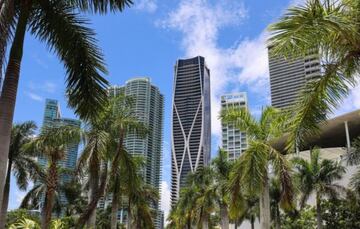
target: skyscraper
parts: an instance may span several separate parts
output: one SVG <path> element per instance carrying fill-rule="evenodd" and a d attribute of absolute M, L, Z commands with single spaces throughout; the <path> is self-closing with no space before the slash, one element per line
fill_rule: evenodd
<path fill-rule="evenodd" d="M 298 98 L 299 94 L 309 80 L 315 79 L 321 76 L 321 70 L 319 54 L 315 51 L 311 51 L 309 54 L 304 57 L 299 57 L 290 59 L 286 59 L 282 57 L 272 55 L 269 51 L 269 63 L 270 77 L 271 99 L 271 103 L 273 107 L 280 108 L 286 108 L 294 104 Z M 269 50 L 272 48 L 270 46 Z"/>
<path fill-rule="evenodd" d="M 81 123 L 79 120 L 72 119 L 66 118 L 62 118 L 61 115 L 60 107 L 57 100 L 46 99 L 45 104 L 45 108 L 42 128 L 54 126 L 71 125 L 71 126 L 80 127 Z M 77 143 L 72 143 L 67 145 L 65 155 L 63 159 L 59 163 L 60 166 L 68 170 L 74 170 L 76 167 L 76 163 L 78 154 L 78 150 L 79 144 Z M 72 177 L 69 175 L 61 175 L 59 183 L 63 183 L 71 181 Z M 46 167 L 48 162 L 46 158 L 41 155 L 38 159 L 39 164 L 44 167 Z M 60 197 L 61 202 L 66 203 L 65 197 L 61 193 L 61 199 Z"/>
<path fill-rule="evenodd" d="M 222 123 L 222 147 L 228 154 L 228 159 L 233 161 L 239 157 L 241 153 L 247 149 L 247 141 L 246 132 L 243 132 L 235 128 L 234 124 L 226 124 Z M 244 91 L 239 93 L 228 94 L 221 96 L 221 110 L 232 108 L 243 108 L 247 109 L 248 105 L 247 99 L 247 95 Z"/>
<path fill-rule="evenodd" d="M 199 167 L 208 164 L 210 160 L 211 132 L 211 116 L 210 93 L 210 72 L 206 65 L 204 57 L 200 56 L 188 59 L 181 59 L 176 62 L 175 68 L 173 92 L 172 117 L 172 174 L 171 197 L 173 206 L 178 199 L 180 190 L 184 185 L 188 174 L 195 171 Z"/>
<path fill-rule="evenodd" d="M 146 166 L 143 172 L 146 183 L 151 185 L 155 188 L 160 191 L 161 162 L 162 152 L 163 128 L 164 104 L 164 97 L 156 86 L 152 85 L 151 80 L 147 77 L 142 78 L 134 78 L 126 82 L 124 86 L 120 87 L 116 86 L 110 87 L 108 91 L 110 96 L 115 96 L 121 93 L 134 98 L 134 111 L 137 118 L 148 127 L 149 131 L 145 138 L 140 137 L 133 133 L 128 134 L 125 139 L 124 144 L 129 153 L 142 156 L 146 161 Z M 150 206 L 157 211 L 157 216 L 155 219 L 155 224 L 156 228 L 160 228 L 161 213 L 158 204 L 155 206 Z M 119 216 L 126 215 L 126 212 L 121 211 Z M 121 216 L 120 221 L 125 220 Z"/>

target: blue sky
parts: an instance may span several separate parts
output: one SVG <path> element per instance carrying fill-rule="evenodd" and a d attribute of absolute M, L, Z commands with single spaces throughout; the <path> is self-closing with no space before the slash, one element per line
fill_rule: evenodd
<path fill-rule="evenodd" d="M 169 208 L 170 196 L 169 191 L 170 181 L 170 118 L 173 75 L 173 69 L 176 59 L 200 55 L 204 56 L 211 72 L 212 108 L 212 155 L 215 155 L 218 146 L 220 126 L 217 117 L 219 105 L 219 98 L 221 94 L 238 91 L 247 91 L 250 109 L 256 115 L 260 113 L 262 107 L 270 103 L 267 55 L 265 42 L 267 37 L 266 28 L 270 23 L 276 20 L 289 5 L 294 4 L 294 0 L 274 0 L 270 1 L 258 0 L 135 0 L 135 6 L 120 13 L 103 16 L 88 15 L 91 22 L 90 26 L 95 29 L 100 46 L 103 51 L 109 72 L 108 79 L 112 84 L 121 85 L 128 79 L 138 76 L 150 76 L 153 84 L 157 85 L 165 96 L 165 112 L 162 189 L 162 207 L 166 212 Z M 64 93 L 64 70 L 56 56 L 48 52 L 45 45 L 27 34 L 15 115 L 15 122 L 22 122 L 28 120 L 33 120 L 41 126 L 44 109 L 45 98 L 59 99 L 63 117 L 75 117 L 72 111 L 67 108 Z M 341 112 L 347 111 L 360 106 L 360 88 L 354 90 Z M 17 208 L 24 194 L 17 189 L 12 181 L 10 200 L 10 208 Z"/>

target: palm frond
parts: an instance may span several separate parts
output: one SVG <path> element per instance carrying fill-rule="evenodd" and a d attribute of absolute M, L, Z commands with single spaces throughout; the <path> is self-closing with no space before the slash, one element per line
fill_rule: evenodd
<path fill-rule="evenodd" d="M 357 172 L 351 177 L 350 182 L 350 187 L 360 195 L 360 168 L 358 168 Z"/>
<path fill-rule="evenodd" d="M 238 166 L 235 165 L 235 168 L 239 168 L 242 169 L 241 173 L 241 180 L 245 193 L 246 194 L 251 195 L 257 193 L 261 193 L 263 188 L 264 180 L 267 179 L 267 175 L 269 155 L 269 151 L 267 151 L 267 148 L 263 143 L 255 141 L 251 141 L 249 145 L 247 150 L 241 155 L 239 159 Z"/>
<path fill-rule="evenodd" d="M 231 125 L 235 125 L 238 129 L 242 131 L 246 131 L 249 136 L 251 137 L 255 136 L 259 136 L 262 132 L 257 122 L 251 115 L 248 110 L 247 110 L 243 108 L 228 108 L 230 109 L 225 109 L 221 112 L 220 116 L 221 120 L 224 124 Z"/>
<path fill-rule="evenodd" d="M 94 31 L 84 26 L 88 23 L 85 19 L 81 18 L 78 13 L 75 13 L 75 8 L 61 1 L 40 1 L 41 8 L 33 17 L 30 23 L 31 32 L 42 41 L 46 42 L 50 50 L 55 51 L 66 68 L 67 95 L 69 99 L 69 104 L 82 119 L 87 120 L 97 117 L 107 102 L 106 88 L 108 84 L 107 80 L 101 75 L 108 72 L 104 65 L 103 57 L 99 49 L 96 45 L 95 35 Z"/>
<path fill-rule="evenodd" d="M 281 185 L 280 206 L 284 209 L 288 210 L 293 208 L 294 206 L 294 190 L 291 175 L 291 167 L 284 155 L 274 149 L 270 149 L 270 156 L 272 159 L 271 161 L 276 174 L 278 177 Z"/>
<path fill-rule="evenodd" d="M 19 208 L 27 208 L 25 209 L 32 208 L 37 208 L 39 207 L 40 199 L 42 198 L 42 194 L 45 193 L 45 187 L 43 184 L 39 183 L 40 184 L 34 184 L 34 185 L 27 193 L 24 197 L 21 203 Z"/>
<path fill-rule="evenodd" d="M 350 87 L 354 84 L 353 78 L 342 73 L 338 66 L 334 65 L 328 65 L 323 76 L 316 80 L 311 81 L 306 85 L 304 90 L 302 91 L 298 101 L 294 107 L 293 114 L 293 119 L 290 128 L 292 130 L 289 135 L 287 146 L 288 150 L 294 149 L 296 144 L 300 144 L 297 146 L 302 146 L 308 137 L 319 133 L 319 124 L 324 122 L 327 118 L 329 114 L 335 110 L 344 97 L 348 95 Z"/>
<path fill-rule="evenodd" d="M 360 164 L 360 137 L 356 138 L 358 139 L 355 139 L 352 145 L 352 149 L 348 153 L 346 156 L 346 158 L 348 165 L 356 165 Z"/>
<path fill-rule="evenodd" d="M 331 48 L 335 48 L 339 46 L 339 40 L 346 40 L 350 43 L 356 43 L 356 38 L 354 37 L 355 27 L 353 23 L 353 19 L 348 14 L 346 7 L 343 2 L 335 1 L 337 0 L 323 1 L 315 1 L 309 0 L 303 5 L 289 8 L 283 17 L 278 22 L 271 25 L 269 29 L 272 33 L 269 43 L 271 55 L 278 55 L 290 57 L 301 55 L 307 55 L 308 52 L 315 47 L 318 47 L 325 50 Z"/>
<path fill-rule="evenodd" d="M 133 0 L 82 0 L 71 0 L 70 3 L 77 7 L 79 7 L 82 11 L 86 11 L 90 12 L 97 13 L 105 14 L 109 12 L 123 11 L 126 7 L 130 7 L 133 3 Z"/>
<path fill-rule="evenodd" d="M 7 48 L 8 42 L 12 37 L 13 36 L 12 31 L 14 25 L 16 13 L 15 10 L 15 1 L 13 0 L 3 0 L 1 1 L 0 2 L 0 35 L 1 33 L 0 40 L 0 79 L 4 78 L 3 77 L 3 68 L 5 64 L 5 56 Z M 1 90 L 1 86 L 0 84 L 0 88 Z"/>

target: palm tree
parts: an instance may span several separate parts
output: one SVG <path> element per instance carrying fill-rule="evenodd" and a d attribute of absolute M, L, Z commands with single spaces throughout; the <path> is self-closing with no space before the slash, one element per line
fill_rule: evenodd
<path fill-rule="evenodd" d="M 1 213 L 0 222 L 3 223 L 0 228 L 5 225 L 5 222 L 8 205 L 10 189 L 11 175 L 11 171 L 15 174 L 18 187 L 22 190 L 26 190 L 28 185 L 28 181 L 31 176 L 38 168 L 37 164 L 29 153 L 23 150 L 23 146 L 29 142 L 34 133 L 36 126 L 34 122 L 29 121 L 19 124 L 15 124 L 12 129 L 11 138 L 10 148 L 8 161 L 8 165 L 4 191 L 3 196 L 2 208 Z"/>
<path fill-rule="evenodd" d="M 281 227 L 280 207 L 281 195 L 282 192 L 280 183 L 278 179 L 273 178 L 273 179 L 270 180 L 270 199 L 271 203 L 270 204 L 271 212 L 271 216 L 274 226 L 275 224 L 275 229 L 280 229 Z"/>
<path fill-rule="evenodd" d="M 0 0 L 0 68 L 5 64 L 5 53 L 9 53 L 7 66 L 0 98 L 0 193 L 4 193 L 4 182 L 6 174 L 12 124 L 19 80 L 21 63 L 23 55 L 23 49 L 26 31 L 45 43 L 50 50 L 56 53 L 66 69 L 66 93 L 69 99 L 69 104 L 82 119 L 89 119 L 97 115 L 97 113 L 107 101 L 106 91 L 107 81 L 102 75 L 107 73 L 101 52 L 97 46 L 94 36 L 94 31 L 86 26 L 87 20 L 81 17 L 79 11 L 102 13 L 121 11 L 133 2 L 129 0 L 74 0 L 70 1 L 30 0 L 21 1 L 9 0 Z M 0 195 L 0 205 L 2 205 L 2 195 Z"/>
<path fill-rule="evenodd" d="M 292 130 L 289 136 L 289 143 L 288 147 L 294 147 L 295 143 L 301 146 L 306 137 L 313 134 L 318 131 L 318 124 L 326 120 L 328 114 L 334 111 L 343 99 L 348 95 L 351 88 L 356 85 L 357 80 L 359 79 L 358 68 L 360 62 L 359 47 L 360 39 L 358 25 L 360 21 L 360 6 L 357 1 L 345 0 L 308 0 L 302 5 L 289 8 L 283 17 L 269 28 L 272 34 L 268 44 L 272 47 L 270 55 L 283 56 L 287 58 L 306 55 L 312 50 L 318 51 L 322 60 L 323 76 L 319 79 L 310 81 L 301 95 L 297 104 L 292 107 L 293 119 Z"/>
<path fill-rule="evenodd" d="M 239 215 L 235 217 L 235 228 L 237 229 L 237 226 L 239 222 L 241 224 L 244 220 L 248 220 L 250 222 L 251 228 L 252 229 L 256 228 L 255 227 L 255 223 L 256 219 L 259 219 L 260 212 L 259 205 L 259 198 L 255 196 L 244 196 L 243 205 L 239 211 Z"/>
<path fill-rule="evenodd" d="M 209 227 L 210 217 L 213 212 L 215 212 L 217 195 L 215 186 L 214 173 L 213 169 L 210 167 L 199 167 L 194 173 L 190 173 L 187 178 L 187 187 L 184 189 L 179 201 L 181 203 L 177 206 L 180 208 L 184 208 L 183 217 L 188 219 L 188 225 L 189 227 L 192 223 L 196 223 L 198 228 L 208 229 Z"/>
<path fill-rule="evenodd" d="M 280 136 L 287 130 L 286 116 L 282 114 L 279 110 L 269 107 L 263 109 L 260 119 L 256 120 L 246 109 L 232 109 L 224 110 L 221 116 L 223 123 L 234 125 L 241 131 L 246 131 L 249 141 L 248 149 L 241 155 L 234 165 L 231 176 L 230 187 L 233 196 L 237 196 L 239 192 L 249 196 L 256 195 L 260 195 L 260 221 L 262 229 L 270 229 L 270 216 L 269 177 L 269 166 L 271 165 L 274 171 L 274 175 L 279 178 L 283 191 L 281 197 L 281 203 L 284 208 L 289 207 L 293 197 L 293 190 L 290 175 L 290 167 L 284 155 L 272 147 L 271 141 Z"/>
<path fill-rule="evenodd" d="M 55 201 L 55 194 L 58 189 L 59 169 L 58 163 L 64 158 L 67 146 L 69 144 L 79 141 L 80 137 L 80 129 L 73 126 L 66 126 L 62 125 L 56 126 L 55 125 L 44 128 L 39 135 L 27 144 L 26 148 L 30 149 L 34 152 L 38 152 L 42 155 L 47 158 L 48 163 L 48 167 L 46 169 L 46 175 L 41 177 L 44 182 L 46 187 L 44 205 L 42 211 L 41 228 L 46 229 L 50 227 L 51 216 Z"/>
<path fill-rule="evenodd" d="M 64 194 L 66 201 L 66 203 L 60 207 L 65 210 L 63 212 L 65 217 L 72 217 L 80 215 L 83 211 L 85 206 L 86 206 L 86 200 L 84 196 L 82 194 L 82 185 L 76 180 L 74 179 L 69 182 L 62 184 L 60 184 L 60 189 L 63 194 Z"/>
<path fill-rule="evenodd" d="M 189 229 L 193 228 L 196 217 L 196 207 L 195 203 L 197 191 L 194 187 L 195 186 L 188 185 L 186 186 L 180 190 L 180 197 L 176 206 L 175 212 L 174 214 L 174 218 L 178 220 L 176 223 L 177 228 L 184 228 Z"/>
<path fill-rule="evenodd" d="M 153 187 L 149 185 L 144 184 L 142 180 L 142 183 L 136 192 L 131 197 L 130 195 L 129 200 L 131 199 L 132 206 L 129 206 L 128 212 L 130 212 L 133 216 L 134 220 L 134 228 L 153 229 L 155 228 L 154 225 L 152 218 L 154 214 L 152 211 L 150 205 L 155 206 L 157 203 L 159 199 L 159 194 L 157 190 Z"/>
<path fill-rule="evenodd" d="M 353 141 L 352 148 L 350 151 L 346 156 L 347 163 L 350 165 L 358 165 L 360 164 L 360 136 Z M 357 171 L 351 178 L 350 182 L 350 186 L 356 193 L 360 198 L 360 167 L 358 166 Z"/>
<path fill-rule="evenodd" d="M 168 223 L 166 227 L 168 229 L 172 229 L 183 228 L 179 225 L 181 225 L 181 216 L 178 212 L 178 210 L 177 206 L 173 206 L 175 207 L 172 207 L 167 218 Z"/>
<path fill-rule="evenodd" d="M 80 157 L 79 157 L 77 166 L 79 175 L 82 175 L 81 171 L 85 170 L 86 174 L 88 174 L 88 182 L 89 192 L 88 205 L 78 221 L 78 225 L 82 225 L 87 222 L 87 228 L 95 228 L 96 218 L 96 207 L 98 202 L 104 193 L 107 180 L 107 173 L 108 173 L 106 165 L 108 160 L 109 149 L 112 138 L 110 131 L 111 124 L 111 120 L 108 116 L 108 112 L 104 111 L 97 119 L 92 121 L 88 128 L 84 131 L 85 141 L 85 146 Z"/>
<path fill-rule="evenodd" d="M 228 190 L 228 186 L 230 178 L 230 173 L 233 163 L 229 162 L 227 152 L 219 148 L 217 157 L 213 159 L 211 164 L 215 173 L 216 185 L 217 193 L 218 199 L 217 197 L 218 205 L 220 210 L 221 228 L 224 229 L 229 229 L 229 204 L 230 198 Z"/>
<path fill-rule="evenodd" d="M 321 205 L 321 199 L 325 196 L 336 197 L 338 192 L 339 191 L 343 190 L 343 187 L 334 183 L 335 180 L 339 180 L 346 171 L 344 166 L 342 166 L 340 162 L 337 162 L 325 159 L 323 160 L 320 159 L 320 150 L 315 148 L 310 151 L 310 161 L 298 157 L 293 159 L 294 167 L 296 171 L 296 175 L 295 175 L 299 185 L 299 191 L 301 192 L 300 199 L 300 206 L 303 207 L 306 203 L 312 193 L 316 194 L 315 195 L 316 201 L 317 223 L 317 227 L 318 229 L 322 228 Z"/>
<path fill-rule="evenodd" d="M 121 193 L 120 184 L 121 186 L 121 178 L 124 177 L 135 178 L 128 181 L 128 184 L 135 185 L 131 188 L 135 188 L 138 184 L 136 177 L 138 173 L 136 163 L 134 162 L 124 146 L 125 137 L 129 134 L 134 134 L 140 137 L 145 137 L 147 130 L 145 126 L 135 115 L 133 107 L 134 105 L 134 99 L 128 96 L 120 95 L 110 100 L 110 109 L 112 112 L 112 125 L 111 130 L 115 140 L 114 153 L 111 163 L 111 168 L 110 175 L 112 178 L 111 194 L 112 192 L 112 209 L 111 228 L 115 229 L 117 222 L 117 214 Z M 129 221 L 131 221 L 131 214 L 129 214 Z"/>

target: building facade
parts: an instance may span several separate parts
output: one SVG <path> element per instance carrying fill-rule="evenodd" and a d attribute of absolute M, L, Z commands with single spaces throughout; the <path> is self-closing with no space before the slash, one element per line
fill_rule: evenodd
<path fill-rule="evenodd" d="M 147 126 L 149 132 L 146 136 L 142 138 L 133 133 L 128 133 L 124 141 L 124 144 L 128 152 L 134 155 L 142 156 L 146 162 L 143 172 L 144 179 L 146 183 L 152 186 L 160 192 L 161 165 L 162 153 L 163 131 L 164 105 L 164 97 L 158 88 L 152 84 L 150 78 L 146 77 L 141 78 L 135 78 L 127 81 L 124 86 L 113 86 L 108 89 L 110 96 L 115 96 L 123 93 L 134 98 L 134 113 L 138 119 L 140 121 Z M 156 228 L 160 228 L 161 222 L 161 212 L 159 209 L 159 203 L 154 206 L 150 206 L 157 212 L 154 220 Z M 121 223 L 126 222 L 127 215 L 126 210 L 122 209 L 119 212 L 119 219 Z"/>
<path fill-rule="evenodd" d="M 232 161 L 236 160 L 241 154 L 243 152 L 246 150 L 248 145 L 246 133 L 237 129 L 234 124 L 226 124 L 222 123 L 222 147 L 228 154 L 228 160 Z M 247 95 L 245 92 L 228 94 L 221 96 L 221 110 L 224 110 L 234 108 L 241 108 L 248 109 L 248 104 Z"/>
<path fill-rule="evenodd" d="M 59 104 L 57 100 L 50 99 L 46 99 L 45 104 L 45 108 L 42 128 L 54 126 L 63 126 L 68 125 L 78 127 L 80 128 L 81 124 L 80 120 L 65 118 L 61 118 L 61 112 Z M 59 163 L 60 166 L 68 170 L 75 170 L 78 153 L 79 143 L 72 143 L 67 145 L 65 155 L 63 159 Z M 61 175 L 59 182 L 62 183 L 70 182 L 73 176 L 69 175 Z M 42 156 L 39 156 L 38 161 L 40 165 L 45 168 L 47 166 L 48 162 L 46 158 Z M 60 193 L 60 200 L 62 203 L 66 203 L 66 199 L 64 195 Z"/>
<path fill-rule="evenodd" d="M 321 76 L 321 68 L 319 54 L 315 51 L 309 52 L 309 54 L 304 57 L 290 58 L 286 59 L 282 57 L 271 55 L 271 46 L 269 49 L 269 63 L 270 79 L 271 99 L 271 103 L 273 107 L 280 108 L 287 108 L 294 104 L 298 98 L 299 95 L 306 84 L 308 82 Z"/>
<path fill-rule="evenodd" d="M 173 92 L 172 111 L 172 173 L 171 196 L 172 206 L 176 203 L 179 197 L 180 190 L 186 182 L 186 178 L 189 173 L 195 171 L 199 167 L 208 164 L 210 160 L 211 144 L 211 116 L 210 93 L 210 72 L 206 65 L 204 57 L 199 56 L 188 59 L 181 59 L 176 62 L 175 68 Z"/>

